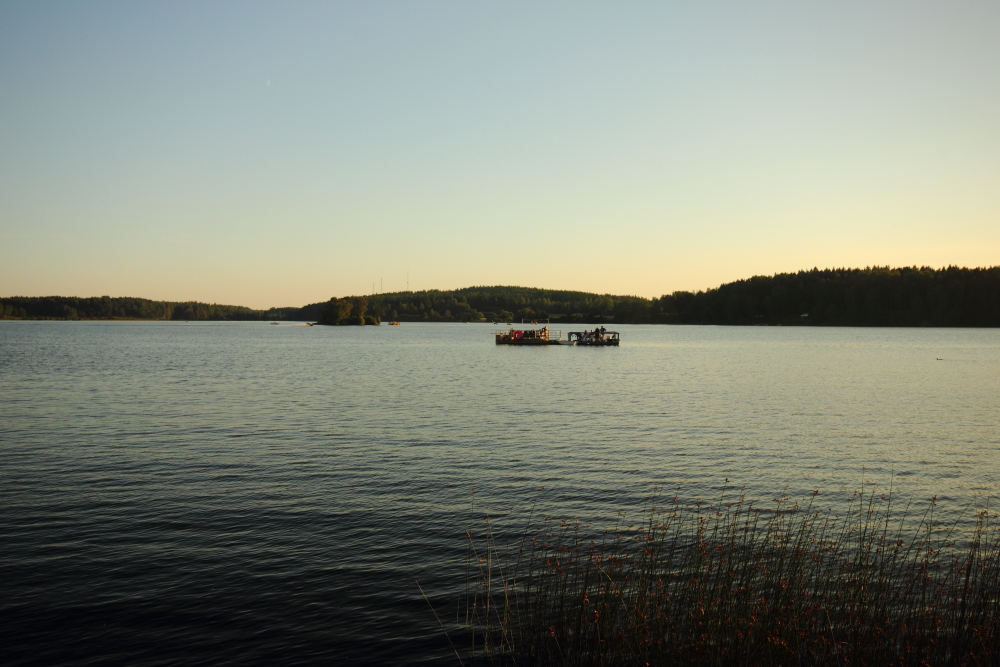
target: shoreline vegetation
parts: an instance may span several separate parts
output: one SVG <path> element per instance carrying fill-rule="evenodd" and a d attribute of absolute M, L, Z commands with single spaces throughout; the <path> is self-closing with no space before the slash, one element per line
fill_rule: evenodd
<path fill-rule="evenodd" d="M 211 304 L 196 302 L 171 302 L 129 297 L 71 297 L 50 296 L 46 297 L 0 297 L 0 319 L 71 320 L 150 320 L 217 321 L 229 320 L 244 321 L 263 321 L 283 318 L 287 309 L 256 310 L 242 306 Z"/>
<path fill-rule="evenodd" d="M 382 319 L 405 322 L 509 322 L 548 319 L 554 323 L 681 324 L 817 326 L 942 327 L 1000 327 L 1000 267 L 985 268 L 871 267 L 863 269 L 820 269 L 748 278 L 698 292 L 676 292 L 656 298 L 508 286 L 501 286 L 346 296 L 304 306 L 256 310 L 241 306 L 182 302 L 169 302 L 127 297 L 0 297 L 0 319 L 76 319 L 306 321 L 332 325 L 380 324 Z"/>
<path fill-rule="evenodd" d="M 617 525 L 604 532 L 574 520 L 536 520 L 536 508 L 519 517 L 506 516 L 507 529 L 499 528 L 499 518 L 473 512 L 473 524 L 467 531 L 466 594 L 461 601 L 437 599 L 437 609 L 457 609 L 454 618 L 431 607 L 459 663 L 497 665 L 897 665 L 996 665 L 1000 659 L 1000 532 L 990 497 L 977 497 L 970 506 L 945 520 L 934 498 L 922 509 L 896 503 L 891 491 L 863 488 L 831 505 L 817 492 L 798 503 L 783 495 L 759 506 L 748 501 L 744 491 L 729 487 L 718 500 L 681 500 L 679 496 L 656 491 L 634 524 L 620 511 Z"/>

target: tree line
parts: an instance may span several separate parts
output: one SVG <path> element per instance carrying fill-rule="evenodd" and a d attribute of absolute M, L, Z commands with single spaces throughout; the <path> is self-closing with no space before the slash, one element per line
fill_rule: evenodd
<path fill-rule="evenodd" d="M 0 298 L 0 318 L 40 319 L 118 319 L 181 320 L 260 320 L 283 319 L 289 309 L 256 310 L 242 306 L 211 304 L 196 302 L 168 302 L 129 297 L 71 297 L 50 296 L 46 297 L 16 297 Z"/>
<path fill-rule="evenodd" d="M 359 314 L 370 324 L 379 323 L 382 319 L 405 322 L 479 322 L 486 321 L 507 322 L 544 319 L 567 322 L 612 321 L 616 312 L 638 311 L 652 302 L 641 297 L 604 295 L 581 292 L 507 286 L 483 286 L 451 290 L 433 290 L 335 298 L 328 302 L 308 305 L 290 316 L 296 319 L 317 319 L 324 324 L 360 324 Z"/>
<path fill-rule="evenodd" d="M 405 322 L 514 322 L 549 319 L 554 323 L 638 323 L 665 324 L 1000 327 L 1000 267 L 984 268 L 870 267 L 862 269 L 819 269 L 748 278 L 698 292 L 678 291 L 655 298 L 508 286 L 491 286 L 340 297 L 298 308 L 251 309 L 247 307 L 189 302 L 165 302 L 134 298 L 20 297 L 0 298 L 0 318 L 212 320 L 275 320 L 308 321 L 334 325 L 378 324 L 384 319 Z"/>
<path fill-rule="evenodd" d="M 863 269 L 819 269 L 751 278 L 721 285 L 715 289 L 695 293 L 678 292 L 655 299 L 647 313 L 647 322 L 735 325 L 760 324 L 847 326 L 890 326 L 1000 327 L 1000 268 L 962 268 L 953 266 L 941 269 L 925 267 L 871 267 Z M 640 321 L 643 314 L 635 313 L 633 321 Z"/>
<path fill-rule="evenodd" d="M 319 319 L 325 323 L 377 323 L 382 319 L 410 322 L 465 322 L 480 321 L 513 322 L 548 319 L 555 323 L 639 323 L 664 324 L 1000 327 L 1000 267 L 984 268 L 872 267 L 861 269 L 819 269 L 748 278 L 698 292 L 677 291 L 651 300 L 641 297 L 506 286 L 468 288 L 446 291 L 401 292 L 361 297 L 347 297 L 311 305 L 289 315 L 293 319 Z"/>

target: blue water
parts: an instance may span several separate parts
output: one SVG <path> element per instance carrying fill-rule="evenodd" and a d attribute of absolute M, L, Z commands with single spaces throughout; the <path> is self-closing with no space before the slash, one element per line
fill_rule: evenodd
<path fill-rule="evenodd" d="M 728 482 L 762 498 L 819 489 L 832 498 L 868 480 L 893 482 L 905 496 L 962 504 L 975 494 L 996 489 L 1000 465 L 1000 330 L 621 326 L 621 348 L 513 348 L 493 345 L 492 325 L 444 324 L 334 328 L 238 323 L 0 322 L 0 662 L 7 665 L 450 664 L 449 648 L 413 579 L 418 579 L 446 619 L 463 584 L 464 529 L 475 522 L 470 503 L 497 513 L 528 504 L 542 485 L 540 504 L 546 515 L 612 522 L 617 510 L 638 507 L 656 484 L 681 485 L 688 496 L 716 496 Z"/>

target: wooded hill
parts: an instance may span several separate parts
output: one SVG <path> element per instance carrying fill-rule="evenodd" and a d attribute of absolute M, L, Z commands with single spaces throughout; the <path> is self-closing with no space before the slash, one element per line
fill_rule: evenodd
<path fill-rule="evenodd" d="M 970 269 L 953 267 L 936 270 L 926 267 L 871 267 L 864 269 L 826 269 L 756 277 L 722 285 L 718 288 L 696 293 L 678 292 L 653 300 L 651 321 L 674 323 L 733 324 L 804 324 L 834 326 L 917 326 L 1000 327 L 1000 267 Z"/>
<path fill-rule="evenodd" d="M 325 324 L 375 324 L 384 319 L 411 322 L 519 321 L 549 318 L 555 323 L 639 323 L 739 325 L 760 324 L 850 326 L 931 326 L 1000 327 L 1000 267 L 984 268 L 871 267 L 863 269 L 819 269 L 745 279 L 700 292 L 677 292 L 650 300 L 641 297 L 519 287 L 472 287 L 448 291 L 434 290 L 336 298 L 300 308 L 275 308 L 268 310 L 192 302 L 164 302 L 130 298 L 20 297 L 0 298 L 0 317 L 80 319 L 267 320 L 318 321 Z"/>
<path fill-rule="evenodd" d="M 315 315 L 321 323 L 358 323 L 359 312 L 365 319 L 434 322 L 517 321 L 551 317 L 555 320 L 571 322 L 606 321 L 629 308 L 638 311 L 648 308 L 650 301 L 639 297 L 603 295 L 579 292 L 517 287 L 499 286 L 495 287 L 472 287 L 449 291 L 434 290 L 383 294 L 364 297 L 348 297 L 332 300 L 325 304 L 313 304 L 302 309 L 302 315 Z"/>
<path fill-rule="evenodd" d="M 288 315 L 292 319 L 316 319 L 330 323 L 358 323 L 359 308 L 363 301 L 363 317 L 374 322 L 380 319 L 407 321 L 487 321 L 510 322 L 548 318 L 561 323 L 641 323 L 737 325 L 762 324 L 848 326 L 927 326 L 1000 327 L 1000 267 L 974 269 L 950 267 L 944 269 L 872 267 L 863 269 L 819 269 L 745 279 L 700 292 L 677 292 L 654 299 L 519 287 L 473 287 L 450 291 L 401 292 L 363 297 L 349 297 L 311 305 Z"/>

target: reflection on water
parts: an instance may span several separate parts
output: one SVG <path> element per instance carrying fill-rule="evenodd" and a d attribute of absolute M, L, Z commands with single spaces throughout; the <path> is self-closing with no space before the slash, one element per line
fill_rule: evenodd
<path fill-rule="evenodd" d="M 621 348 L 511 347 L 493 345 L 492 326 L 455 324 L 332 328 L 251 324 L 0 322 L 0 540 L 0 608 L 6 664 L 77 664 L 89 661 L 126 664 L 440 662 L 449 652 L 412 579 L 442 601 L 457 583 L 471 498 L 497 512 L 528 503 L 538 485 L 548 487 L 541 503 L 549 514 L 609 522 L 617 509 L 638 506 L 655 484 L 680 484 L 689 495 L 717 495 L 726 478 L 765 498 L 784 489 L 795 495 L 819 488 L 833 497 L 868 478 L 885 481 L 893 470 L 902 493 L 920 501 L 934 494 L 957 503 L 996 485 L 1000 464 L 996 410 L 1000 402 L 1000 333 L 996 330 L 764 328 L 621 326 Z"/>

